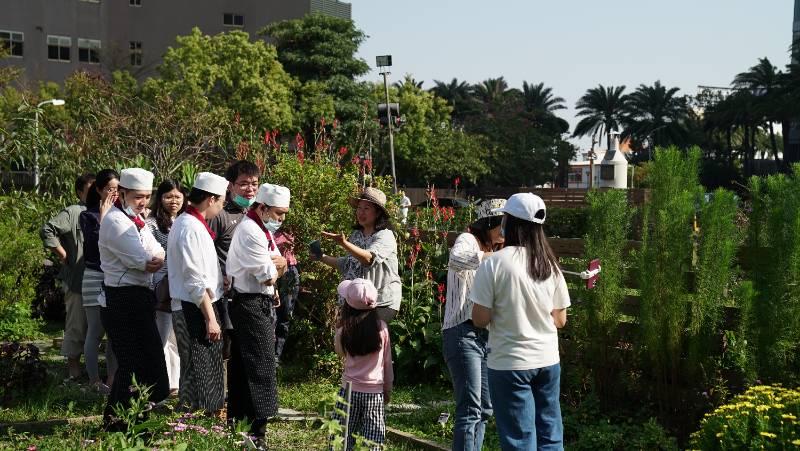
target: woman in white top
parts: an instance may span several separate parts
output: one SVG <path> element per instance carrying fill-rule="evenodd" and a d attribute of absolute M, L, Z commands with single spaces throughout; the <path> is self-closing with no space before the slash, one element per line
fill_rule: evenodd
<path fill-rule="evenodd" d="M 456 410 L 452 450 L 481 450 L 486 424 L 492 413 L 492 404 L 489 396 L 487 375 L 488 331 L 474 326 L 472 322 L 472 303 L 468 298 L 475 274 L 481 261 L 490 255 L 503 241 L 500 232 L 502 215 L 492 211 L 505 205 L 505 199 L 494 199 L 481 202 L 477 209 L 477 220 L 469 226 L 469 231 L 458 236 L 449 254 L 445 313 L 442 326 L 443 352 L 450 374 L 456 401 Z"/>
<path fill-rule="evenodd" d="M 187 204 L 184 189 L 178 180 L 166 179 L 159 184 L 151 212 L 145 221 L 152 234 L 163 248 L 167 251 L 169 234 L 176 217 L 183 212 Z M 159 302 L 156 307 L 156 322 L 163 345 L 170 386 L 170 395 L 174 396 L 178 393 L 180 373 L 180 359 L 177 342 L 172 322 L 172 311 L 170 302 Z M 168 257 L 159 271 L 153 275 L 153 284 L 154 290 L 164 279 L 168 272 Z"/>
<path fill-rule="evenodd" d="M 192 411 L 203 410 L 207 413 L 216 414 L 224 405 L 224 393 L 221 327 L 215 308 L 216 302 L 222 294 L 223 281 L 214 243 L 215 234 L 206 222 L 214 218 L 222 209 L 228 184 L 225 178 L 206 172 L 200 172 L 188 197 L 190 204 L 182 214 L 177 217 L 170 232 L 168 242 L 168 278 L 171 297 L 176 308 L 172 308 L 172 321 L 181 363 L 179 396 L 181 407 Z"/>
<path fill-rule="evenodd" d="M 104 414 L 104 420 L 108 428 L 118 429 L 127 427 L 121 420 L 115 417 L 114 409 L 120 404 L 122 408 L 128 408 L 132 397 L 139 396 L 130 389 L 134 375 L 139 385 L 152 387 L 149 400 L 153 402 L 160 402 L 169 395 L 169 386 L 163 349 L 154 317 L 155 297 L 151 287 L 152 275 L 162 267 L 165 255 L 163 249 L 146 226 L 142 214 L 151 197 L 153 174 L 141 168 L 123 169 L 119 183 L 119 198 L 103 219 L 100 228 L 98 242 L 106 306 L 101 312 L 102 322 L 113 344 L 118 366 Z"/>
<path fill-rule="evenodd" d="M 489 326 L 489 342 L 488 373 L 490 394 L 494 405 L 503 407 L 494 411 L 502 450 L 563 450 L 563 430 L 559 400 L 560 386 L 560 365 L 557 330 L 566 324 L 566 309 L 570 304 L 566 283 L 558 265 L 558 261 L 547 241 L 543 227 L 546 215 L 545 205 L 541 198 L 531 193 L 518 193 L 509 198 L 505 206 L 495 211 L 504 213 L 502 228 L 505 240 L 504 248 L 483 261 L 476 274 L 470 297 L 473 302 L 473 323 L 479 327 Z"/>

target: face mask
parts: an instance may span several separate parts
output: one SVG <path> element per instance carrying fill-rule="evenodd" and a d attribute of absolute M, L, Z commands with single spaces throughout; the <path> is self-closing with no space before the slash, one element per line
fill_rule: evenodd
<path fill-rule="evenodd" d="M 255 198 L 248 199 L 240 195 L 236 195 L 233 200 L 234 203 L 242 208 L 248 208 L 254 203 L 255 199 Z"/>
<path fill-rule="evenodd" d="M 123 209 L 123 211 L 127 216 L 132 217 L 136 216 L 136 214 L 132 207 L 125 205 Z"/>
<path fill-rule="evenodd" d="M 271 218 L 264 222 L 264 224 L 265 228 L 271 232 L 272 233 L 273 233 L 277 232 L 280 228 L 282 224 L 282 222 L 280 222 L 276 221 Z"/>

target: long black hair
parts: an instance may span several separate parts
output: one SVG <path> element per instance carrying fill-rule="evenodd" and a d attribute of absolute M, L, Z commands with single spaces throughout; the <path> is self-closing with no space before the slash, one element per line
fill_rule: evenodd
<path fill-rule="evenodd" d="M 543 225 L 517 218 L 511 215 L 505 214 L 505 246 L 515 246 L 524 247 L 527 252 L 528 260 L 528 272 L 531 278 L 538 281 L 546 280 L 554 273 L 559 272 L 558 260 L 548 242 L 545 234 Z"/>
<path fill-rule="evenodd" d="M 179 214 L 185 210 L 187 203 L 187 198 L 186 193 L 179 181 L 172 179 L 166 179 L 159 184 L 156 194 L 153 207 L 150 213 L 150 217 L 155 218 L 158 229 L 163 233 L 168 233 L 172 225 L 173 219 L 164 209 L 162 199 L 163 195 L 175 189 L 179 190 L 183 195 L 183 204 L 178 213 Z"/>
<path fill-rule="evenodd" d="M 342 308 L 342 316 L 340 322 L 342 328 L 341 337 L 342 346 L 346 353 L 352 356 L 368 355 L 381 350 L 382 342 L 380 335 L 380 322 L 375 309 L 367 310 L 358 310 L 345 303 Z"/>
<path fill-rule="evenodd" d="M 468 228 L 468 231 L 483 245 L 487 248 L 492 248 L 492 243 L 489 235 L 489 231 L 501 225 L 502 219 L 502 215 L 497 216 L 493 216 L 480 219 L 471 224 Z"/>
<path fill-rule="evenodd" d="M 87 209 L 99 209 L 101 198 L 100 191 L 104 190 L 110 181 L 115 180 L 119 180 L 120 176 L 118 172 L 113 169 L 103 169 L 97 173 L 94 181 L 90 186 L 86 201 L 86 205 Z"/>

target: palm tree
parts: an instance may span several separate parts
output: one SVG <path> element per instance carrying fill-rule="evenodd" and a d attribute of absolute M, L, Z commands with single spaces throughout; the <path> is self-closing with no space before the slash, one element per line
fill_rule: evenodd
<path fill-rule="evenodd" d="M 553 114 L 556 110 L 566 109 L 565 100 L 561 97 L 554 96 L 551 87 L 545 87 L 544 83 L 534 84 L 523 80 L 523 88 L 522 92 L 525 109 L 529 112 L 538 113 L 544 113 Z"/>
<path fill-rule="evenodd" d="M 606 135 L 607 143 L 607 149 L 611 149 L 611 135 L 613 131 L 619 128 L 623 118 L 627 97 L 623 95 L 626 86 L 609 87 L 599 86 L 590 89 L 576 102 L 577 116 L 582 118 L 577 124 L 573 133 L 573 137 L 582 137 L 590 134 L 599 136 Z"/>
<path fill-rule="evenodd" d="M 412 87 L 416 89 L 421 89 L 424 81 L 419 81 L 415 80 L 411 74 L 406 74 L 403 80 L 393 83 L 393 87 L 398 88 L 396 89 L 407 88 Z"/>
<path fill-rule="evenodd" d="M 652 86 L 641 85 L 632 93 L 627 96 L 624 121 L 625 127 L 621 135 L 623 139 L 630 138 L 641 143 L 646 139 L 650 148 L 660 145 L 679 144 L 685 141 L 688 135 L 685 123 L 688 117 L 688 108 L 685 96 L 677 96 L 679 88 L 675 87 L 668 89 L 657 80 Z"/>
<path fill-rule="evenodd" d="M 434 80 L 435 85 L 430 91 L 447 102 L 452 108 L 451 118 L 455 121 L 461 123 L 471 111 L 474 102 L 471 96 L 471 87 L 467 82 L 463 81 L 458 82 L 457 78 L 453 78 L 448 84 L 438 80 Z"/>
<path fill-rule="evenodd" d="M 503 76 L 496 78 L 490 78 L 472 87 L 472 96 L 482 105 L 488 116 L 494 116 L 508 96 L 509 92 L 509 87 Z"/>
<path fill-rule="evenodd" d="M 747 71 L 736 75 L 732 83 L 733 88 L 748 90 L 757 97 L 755 108 L 757 114 L 762 114 L 764 120 L 767 124 L 770 136 L 770 142 L 772 149 L 774 158 L 779 162 L 777 143 L 775 136 L 773 122 L 781 119 L 775 115 L 776 110 L 774 104 L 777 99 L 775 95 L 779 91 L 783 77 L 782 72 L 775 67 L 767 58 L 760 58 L 758 63 Z"/>

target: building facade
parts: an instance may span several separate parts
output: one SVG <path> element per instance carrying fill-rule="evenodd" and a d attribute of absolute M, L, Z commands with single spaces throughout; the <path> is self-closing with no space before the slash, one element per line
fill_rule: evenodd
<path fill-rule="evenodd" d="M 257 32 L 269 23 L 289 19 L 300 18 L 309 13 L 317 12 L 349 19 L 352 5 L 335 0 L 1 0 L 0 5 L 0 45 L 4 45 L 9 56 L 0 61 L 0 65 L 13 65 L 24 69 L 24 78 L 31 81 L 43 80 L 60 82 L 78 69 L 105 74 L 118 69 L 126 69 L 139 78 L 153 75 L 168 47 L 174 46 L 176 36 L 186 35 L 195 27 L 210 35 L 226 31 L 239 30 L 249 33 L 253 39 L 258 39 Z"/>

